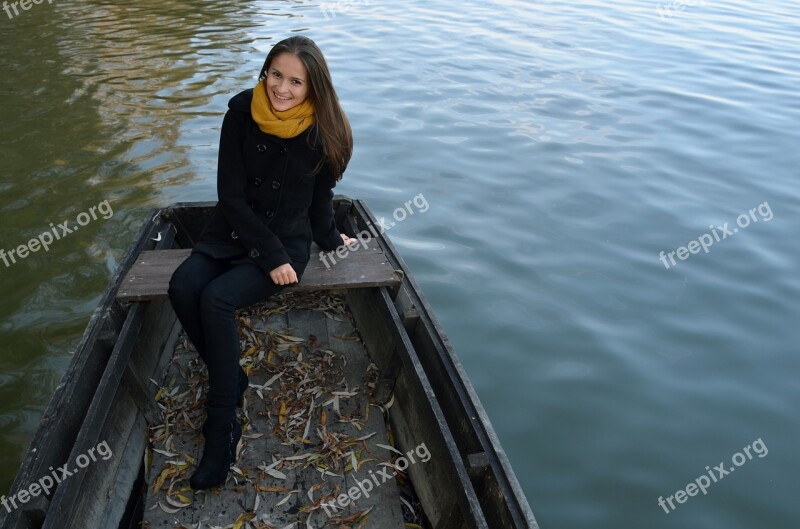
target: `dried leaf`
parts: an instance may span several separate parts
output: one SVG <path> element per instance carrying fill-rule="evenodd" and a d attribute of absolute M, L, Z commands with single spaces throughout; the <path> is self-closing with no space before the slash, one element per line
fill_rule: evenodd
<path fill-rule="evenodd" d="M 174 475 L 174 470 L 171 465 L 167 465 L 161 472 L 155 481 L 153 486 L 153 490 L 152 494 L 155 496 L 164 484 L 167 478 Z"/>
<path fill-rule="evenodd" d="M 389 450 L 398 454 L 402 456 L 404 456 L 404 454 L 400 451 L 392 446 L 375 443 L 375 446 Z"/>
<path fill-rule="evenodd" d="M 265 472 L 269 475 L 278 479 L 287 479 L 287 476 L 281 472 L 277 470 L 273 469 L 269 469 L 265 471 Z"/>
<path fill-rule="evenodd" d="M 233 529 L 241 529 L 244 525 L 246 523 L 256 517 L 256 512 L 251 512 L 249 513 L 244 513 L 240 514 L 236 521 L 235 521 L 233 525 Z"/>
<path fill-rule="evenodd" d="M 285 424 L 286 418 L 286 405 L 285 401 L 281 403 L 279 414 L 279 423 L 281 424 Z"/>
<path fill-rule="evenodd" d="M 165 498 L 166 502 L 170 505 L 179 509 L 186 507 L 189 505 L 191 505 L 191 501 L 185 502 L 181 501 L 177 501 L 173 499 L 168 495 L 166 495 Z"/>
<path fill-rule="evenodd" d="M 301 492 L 298 490 L 293 490 L 289 492 L 289 493 L 284 499 L 274 505 L 277 507 L 285 503 L 290 499 L 292 495 L 298 492 Z"/>
<path fill-rule="evenodd" d="M 161 509 L 165 512 L 169 514 L 174 514 L 178 513 L 181 509 L 171 509 L 165 506 L 159 501 L 158 504 Z"/>
<path fill-rule="evenodd" d="M 269 486 L 263 485 L 255 485 L 256 490 L 263 492 L 287 492 L 292 490 L 286 487 Z"/>

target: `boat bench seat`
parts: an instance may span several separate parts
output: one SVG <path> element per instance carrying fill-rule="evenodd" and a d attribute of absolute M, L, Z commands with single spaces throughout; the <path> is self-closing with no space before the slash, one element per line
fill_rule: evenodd
<path fill-rule="evenodd" d="M 399 285 L 401 277 L 394 269 L 384 253 L 377 245 L 369 246 L 353 245 L 349 248 L 341 247 L 343 258 L 335 252 L 326 253 L 324 262 L 319 256 L 320 249 L 316 244 L 312 243 L 310 260 L 299 282 L 288 286 L 282 291 L 312 291 L 316 290 L 361 288 Z M 143 250 L 121 282 L 116 297 L 117 301 L 146 301 L 166 298 L 170 279 L 175 269 L 190 255 L 191 249 Z"/>

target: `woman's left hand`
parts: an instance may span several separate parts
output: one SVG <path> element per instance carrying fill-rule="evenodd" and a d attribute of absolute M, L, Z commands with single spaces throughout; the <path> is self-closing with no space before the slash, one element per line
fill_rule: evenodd
<path fill-rule="evenodd" d="M 342 233 L 339 235 L 341 235 L 343 242 L 344 245 L 348 247 L 351 242 L 357 243 L 357 239 L 349 237 L 346 234 Z"/>

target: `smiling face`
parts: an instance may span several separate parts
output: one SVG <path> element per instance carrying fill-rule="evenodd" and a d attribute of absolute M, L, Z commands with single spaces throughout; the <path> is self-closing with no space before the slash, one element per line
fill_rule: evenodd
<path fill-rule="evenodd" d="M 266 90 L 273 108 L 277 111 L 286 111 L 302 103 L 308 97 L 308 77 L 306 69 L 298 56 L 287 52 L 276 56 L 272 61 L 267 72 L 266 83 Z"/>

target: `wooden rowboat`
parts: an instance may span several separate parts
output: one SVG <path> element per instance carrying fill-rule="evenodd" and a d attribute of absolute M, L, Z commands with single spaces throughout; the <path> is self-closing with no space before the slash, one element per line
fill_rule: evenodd
<path fill-rule="evenodd" d="M 189 504 L 168 507 L 152 498 L 169 493 L 160 489 L 166 473 L 179 480 L 180 465 L 191 466 L 192 458 L 176 462 L 168 449 L 154 452 L 153 431 L 174 442 L 175 437 L 166 434 L 164 395 L 179 392 L 173 374 L 185 372 L 187 363 L 180 364 L 181 330 L 165 292 L 172 270 L 186 257 L 210 215 L 214 203 L 179 203 L 150 213 L 103 296 L 48 407 L 10 491 L 14 503 L 0 510 L 0 529 L 124 528 L 165 526 L 208 527 L 191 515 L 174 514 Z M 334 197 L 337 225 L 344 234 L 369 233 L 374 237 L 331 267 L 315 259 L 320 249 L 312 245 L 312 258 L 300 283 L 284 289 L 282 295 L 329 292 L 343 300 L 357 330 L 357 344 L 376 373 L 362 409 L 383 410 L 395 452 L 407 454 L 424 443 L 431 455 L 429 461 L 402 469 L 413 488 L 426 525 L 434 529 L 518 529 L 539 527 L 480 401 L 417 283 L 387 236 L 375 230 L 376 220 L 363 202 L 339 195 Z M 242 490 L 257 482 L 240 470 L 241 480 L 233 478 L 216 497 L 221 503 L 203 504 L 206 515 L 211 504 L 220 507 L 226 496 L 250 515 L 237 517 L 240 527 L 270 527 L 257 511 L 266 509 L 280 518 L 274 499 L 291 487 L 256 486 L 257 504 L 246 507 Z M 288 474 L 286 461 L 315 460 L 309 453 L 311 416 L 302 436 L 286 437 L 282 444 L 293 456 L 279 458 L 253 447 L 248 453 L 263 458 L 269 479 Z M 319 485 L 301 491 L 296 479 L 284 506 L 297 502 L 293 511 L 297 522 L 286 527 L 320 527 L 320 501 Z M 343 479 L 374 464 L 397 467 L 386 454 L 377 456 L 375 446 L 359 440 L 362 446 L 349 455 L 363 459 L 344 469 L 317 464 L 310 471 Z M 397 488 L 391 487 L 372 499 L 372 517 L 350 516 L 353 526 L 388 528 L 404 523 L 380 502 L 399 501 L 385 496 Z M 284 411 L 272 413 L 270 407 L 279 393 L 266 400 L 252 376 L 249 401 L 266 407 L 262 415 L 278 431 L 286 432 Z M 334 355 L 337 322 L 308 323 L 328 348 L 314 348 L 313 353 Z M 345 422 L 337 406 L 338 424 L 325 423 L 325 414 L 313 416 L 317 433 Z M 283 351 L 295 351 L 286 366 L 309 365 L 293 347 L 284 346 Z M 59 475 L 59 469 L 76 464 L 71 476 Z M 103 442 L 110 458 L 94 457 Z M 159 504 L 165 513 L 157 524 L 153 521 Z M 347 416 L 360 430 L 367 422 Z M 248 437 L 252 443 L 266 434 L 253 434 Z M 247 406 L 254 421 L 256 407 Z M 386 430 L 374 438 L 387 439 Z M 165 472 L 166 464 L 179 470 Z"/>

